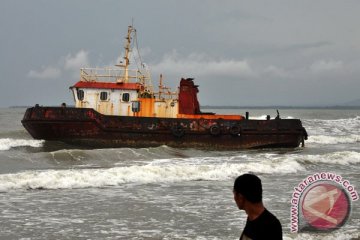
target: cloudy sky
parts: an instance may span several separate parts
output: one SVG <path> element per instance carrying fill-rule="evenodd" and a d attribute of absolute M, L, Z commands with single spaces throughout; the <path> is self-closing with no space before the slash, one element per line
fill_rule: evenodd
<path fill-rule="evenodd" d="M 144 62 L 150 67 L 155 86 L 161 72 L 168 86 L 177 87 L 180 77 L 194 77 L 200 88 L 200 101 L 202 105 L 235 105 L 239 106 L 268 105 L 332 105 L 360 99 L 360 0 L 303 0 L 299 1 L 279 0 L 189 1 L 191 0 L 129 1 L 108 0 L 104 1 L 86 0 L 0 0 L 0 107 L 19 105 L 58 105 L 62 102 L 73 103 L 69 87 L 78 81 L 80 67 L 108 66 L 115 63 L 123 51 L 123 45 L 128 26 L 133 21 L 138 34 L 138 41 Z"/>

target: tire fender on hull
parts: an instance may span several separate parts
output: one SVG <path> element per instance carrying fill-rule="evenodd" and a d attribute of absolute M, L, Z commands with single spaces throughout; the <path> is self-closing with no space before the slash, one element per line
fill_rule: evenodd
<path fill-rule="evenodd" d="M 234 136 L 238 136 L 241 132 L 241 130 L 240 126 L 236 125 L 234 125 L 230 127 L 229 132 L 230 134 Z"/>
<path fill-rule="evenodd" d="M 211 135 L 216 136 L 220 135 L 221 133 L 221 129 L 219 125 L 217 124 L 213 125 L 209 128 L 209 130 Z"/>
<path fill-rule="evenodd" d="M 171 130 L 172 133 L 175 137 L 180 138 L 184 136 L 185 132 L 184 128 L 180 125 L 175 125 L 177 126 L 173 126 Z"/>

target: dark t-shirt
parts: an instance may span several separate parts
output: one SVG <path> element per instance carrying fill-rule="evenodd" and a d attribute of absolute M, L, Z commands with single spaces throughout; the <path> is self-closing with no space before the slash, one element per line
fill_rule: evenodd
<path fill-rule="evenodd" d="M 246 223 L 246 225 L 240 238 L 240 240 L 262 240 L 266 239 L 277 240 L 282 240 L 282 227 L 280 221 L 271 213 L 266 209 L 265 209 L 262 214 L 255 219 L 251 221 L 248 219 Z"/>

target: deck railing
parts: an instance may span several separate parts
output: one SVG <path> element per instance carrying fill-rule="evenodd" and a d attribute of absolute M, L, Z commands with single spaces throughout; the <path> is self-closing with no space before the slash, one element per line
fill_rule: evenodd
<path fill-rule="evenodd" d="M 120 82 L 125 81 L 125 73 L 126 73 L 124 69 L 120 69 L 110 68 L 104 67 L 106 68 L 82 68 L 80 69 L 80 73 L 81 81 L 89 81 L 110 82 Z M 138 70 L 129 70 L 131 69 L 127 70 L 127 74 L 129 81 L 139 81 L 143 83 L 145 81 L 150 79 L 150 77 L 149 73 L 143 73 Z"/>

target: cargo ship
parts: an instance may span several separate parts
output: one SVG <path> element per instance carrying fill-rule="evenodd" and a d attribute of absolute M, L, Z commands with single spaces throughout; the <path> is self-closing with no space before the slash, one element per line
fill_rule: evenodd
<path fill-rule="evenodd" d="M 33 138 L 49 141 L 59 141 L 74 145 L 95 148 L 136 147 L 154 147 L 164 145 L 180 148 L 230 149 L 275 148 L 292 148 L 304 146 L 304 142 L 307 138 L 307 133 L 299 119 L 281 119 L 279 115 L 272 120 L 269 115 L 263 120 L 250 119 L 247 111 L 245 116 L 241 115 L 218 114 L 201 111 L 197 95 L 199 90 L 193 78 L 182 78 L 176 92 L 163 85 L 162 74 L 160 77 L 157 91 L 155 91 L 151 80 L 150 73 L 145 64 L 140 63 L 136 68 L 130 68 L 130 57 L 133 52 L 138 52 L 132 43 L 136 36 L 136 29 L 129 25 L 126 39 L 124 60 L 114 67 L 96 68 L 80 68 L 80 80 L 71 87 L 75 103 L 74 107 L 69 107 L 64 103 L 57 107 L 36 105 L 26 110 L 22 121 L 23 125 Z"/>

